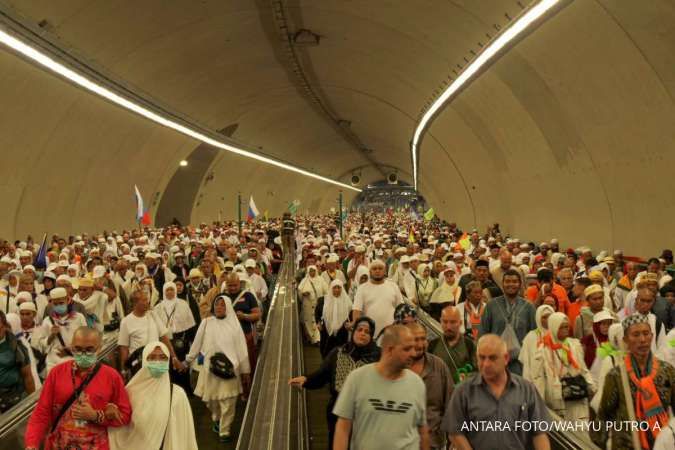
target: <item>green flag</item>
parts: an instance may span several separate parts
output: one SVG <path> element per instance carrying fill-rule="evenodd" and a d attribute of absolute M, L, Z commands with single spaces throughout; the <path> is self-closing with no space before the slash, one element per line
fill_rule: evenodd
<path fill-rule="evenodd" d="M 434 218 L 435 214 L 435 213 L 433 208 L 431 208 L 426 212 L 424 214 L 424 220 L 428 222 L 432 220 Z"/>
<path fill-rule="evenodd" d="M 291 202 L 288 207 L 288 210 L 291 214 L 296 215 L 297 213 L 298 206 L 300 205 L 300 201 L 299 200 L 295 200 Z"/>

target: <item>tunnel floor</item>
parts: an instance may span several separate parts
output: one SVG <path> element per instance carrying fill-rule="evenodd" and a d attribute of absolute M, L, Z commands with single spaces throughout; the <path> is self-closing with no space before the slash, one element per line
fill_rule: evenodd
<path fill-rule="evenodd" d="M 328 432 L 326 420 L 326 406 L 330 396 L 328 386 L 315 390 L 306 390 L 307 406 L 308 426 L 310 433 L 311 450 L 328 450 Z M 306 374 L 313 372 L 319 368 L 322 360 L 320 352 L 318 347 L 305 344 L 303 349 L 304 355 L 304 365 Z"/>
<path fill-rule="evenodd" d="M 240 399 L 237 404 L 237 408 L 235 418 L 232 427 L 232 441 L 228 443 L 223 443 L 219 442 L 218 437 L 212 430 L 212 425 L 210 413 L 205 404 L 199 397 L 193 396 L 190 399 L 193 415 L 198 448 L 206 450 L 214 449 L 225 450 L 235 450 L 239 433 L 239 429 L 241 425 L 246 405 Z"/>

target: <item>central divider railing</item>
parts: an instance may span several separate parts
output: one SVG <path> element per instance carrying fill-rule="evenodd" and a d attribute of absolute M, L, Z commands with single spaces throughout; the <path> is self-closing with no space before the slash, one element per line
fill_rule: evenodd
<path fill-rule="evenodd" d="M 292 377 L 300 375 L 304 372 L 303 361 L 302 336 L 300 332 L 299 309 L 295 292 L 295 255 L 294 248 L 284 247 L 284 259 L 271 300 L 263 337 L 263 341 L 237 444 L 237 450 L 277 450 L 288 449 L 309 450 L 309 444 L 305 395 L 303 390 L 295 389 L 288 385 L 288 380 Z"/>

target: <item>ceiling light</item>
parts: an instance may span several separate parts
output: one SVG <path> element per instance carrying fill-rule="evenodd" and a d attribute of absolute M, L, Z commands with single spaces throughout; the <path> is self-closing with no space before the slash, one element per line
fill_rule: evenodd
<path fill-rule="evenodd" d="M 156 113 L 119 95 L 103 86 L 98 84 L 60 63 L 41 51 L 12 36 L 0 29 L 0 41 L 18 53 L 55 73 L 66 78 L 81 87 L 106 99 L 126 109 L 142 116 L 154 122 L 209 145 L 224 150 L 249 158 L 344 188 L 359 192 L 362 190 L 352 186 L 309 171 L 297 166 L 291 165 L 235 146 L 212 138 L 194 129 L 176 122 L 169 118 Z"/>
<path fill-rule="evenodd" d="M 189 163 L 185 160 L 181 160 L 179 163 L 180 166 L 182 167 L 186 167 L 188 164 Z"/>
<path fill-rule="evenodd" d="M 414 185 L 416 190 L 418 186 L 418 170 L 417 163 L 419 146 L 423 134 L 429 126 L 431 121 L 438 110 L 442 108 L 460 88 L 470 80 L 472 76 L 488 63 L 510 42 L 521 35 L 531 25 L 557 4 L 561 0 L 542 0 L 519 17 L 507 28 L 493 40 L 487 46 L 475 59 L 471 61 L 460 74 L 433 103 L 423 116 L 415 130 L 411 145 L 411 150 Z"/>

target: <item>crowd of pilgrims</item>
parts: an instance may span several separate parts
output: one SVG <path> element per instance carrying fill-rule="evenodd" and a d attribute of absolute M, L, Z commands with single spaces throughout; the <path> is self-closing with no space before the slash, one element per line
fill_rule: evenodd
<path fill-rule="evenodd" d="M 341 232 L 333 216 L 299 217 L 292 238 L 296 251 L 296 286 L 305 341 L 318 346 L 323 359 L 320 369 L 290 380 L 288 384 L 307 389 L 329 388 L 331 396 L 326 410 L 331 448 L 356 448 L 492 448 L 504 443 L 504 435 L 459 429 L 458 418 L 468 421 L 485 402 L 484 398 L 469 409 L 462 398 L 495 371 L 480 354 L 493 347 L 505 349 L 504 374 L 522 390 L 531 386 L 533 407 L 528 419 L 551 420 L 542 404 L 566 421 L 581 423 L 638 420 L 653 426 L 637 432 L 641 448 L 674 448 L 673 415 L 675 401 L 675 287 L 671 250 L 640 264 L 619 250 L 595 252 L 586 247 L 563 249 L 556 239 L 536 244 L 505 235 L 496 223 L 481 234 L 476 230 L 466 233 L 451 223 L 415 219 L 406 214 L 349 215 Z M 244 225 L 240 233 L 234 223 L 189 228 L 170 227 L 63 239 L 55 235 L 48 250 L 46 271 L 31 266 L 38 245 L 32 242 L 4 243 L 0 254 L 0 407 L 5 409 L 43 385 L 41 397 L 26 429 L 26 448 L 58 448 L 71 441 L 83 448 L 197 448 L 187 395 L 200 396 L 212 414 L 213 430 L 222 441 L 230 441 L 237 399 L 247 397 L 270 294 L 282 260 L 281 220 Z M 358 418 L 364 411 L 354 406 L 360 387 L 377 391 L 378 382 L 365 367 L 395 367 L 397 359 L 423 382 L 420 427 L 393 426 L 390 414 L 380 426 L 378 417 Z M 118 330 L 121 375 L 110 367 L 94 363 L 103 332 Z M 588 433 L 600 448 L 634 448 L 630 429 L 591 428 Z M 512 448 L 549 448 L 545 433 L 533 431 L 510 436 Z M 444 336 L 434 340 L 418 322 L 423 313 L 439 321 Z M 418 404 L 411 400 L 401 412 L 414 411 Z M 384 398 L 374 410 L 391 408 Z M 74 391 L 79 396 L 72 407 L 68 407 Z M 189 373 L 198 373 L 194 390 Z M 415 395 L 417 385 L 411 380 L 410 395 Z M 397 389 L 409 391 L 403 382 Z"/>
<path fill-rule="evenodd" d="M 33 263 L 40 250 L 37 242 L 2 242 L 0 254 L 0 409 L 3 413 L 33 391 L 43 388 L 25 433 L 25 447 L 98 449 L 151 448 L 197 449 L 189 396 L 196 395 L 204 401 L 213 419 L 213 430 L 222 442 L 230 441 L 237 400 L 247 398 L 254 369 L 264 308 L 283 258 L 278 220 L 262 224 L 245 224 L 240 232 L 236 223 L 126 231 L 63 238 L 56 235 L 46 244 L 45 267 L 37 270 Z M 117 337 L 120 371 L 96 361 L 105 335 Z M 191 383 L 190 372 L 195 373 L 196 383 Z"/>

